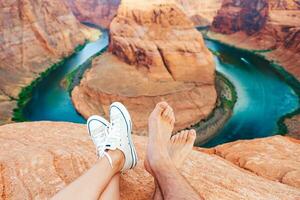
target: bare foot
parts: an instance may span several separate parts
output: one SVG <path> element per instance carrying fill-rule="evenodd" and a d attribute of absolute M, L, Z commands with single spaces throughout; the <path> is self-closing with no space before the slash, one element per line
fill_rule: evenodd
<path fill-rule="evenodd" d="M 193 148 L 194 142 L 196 138 L 196 134 L 195 130 L 185 130 L 180 132 L 175 135 L 173 135 L 169 143 L 168 150 L 170 156 L 177 169 L 179 169 L 182 165 L 184 161 L 192 150 Z"/>
<path fill-rule="evenodd" d="M 152 171 L 159 170 L 159 166 L 166 162 L 171 162 L 171 160 L 168 151 L 168 144 L 170 140 L 171 134 L 173 130 L 175 121 L 175 117 L 172 109 L 166 102 L 158 103 L 153 111 L 150 115 L 148 123 L 149 129 L 149 137 L 147 149 L 147 156 L 146 160 L 148 161 L 148 169 L 151 174 Z"/>
<path fill-rule="evenodd" d="M 186 130 L 178 133 L 172 136 L 172 137 L 169 141 L 168 148 L 168 152 L 173 163 L 177 169 L 180 169 L 184 161 L 192 150 L 194 142 L 196 138 L 196 134 L 195 130 Z M 155 191 L 153 197 L 154 200 L 163 200 L 163 196 L 160 188 L 156 180 L 155 181 Z M 153 176 L 154 176 L 154 174 L 147 159 L 144 162 L 145 169 Z"/>
<path fill-rule="evenodd" d="M 192 150 L 193 149 L 193 145 L 196 138 L 196 134 L 195 130 L 184 130 L 172 136 L 170 140 L 169 141 L 168 148 L 168 152 L 171 159 L 177 169 L 180 169 L 184 161 Z M 144 163 L 145 167 L 146 170 L 153 175 L 153 173 L 151 170 L 149 163 L 146 158 Z"/>

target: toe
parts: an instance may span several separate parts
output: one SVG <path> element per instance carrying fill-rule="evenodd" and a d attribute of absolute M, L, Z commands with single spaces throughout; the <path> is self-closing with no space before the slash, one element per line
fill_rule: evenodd
<path fill-rule="evenodd" d="M 189 131 L 185 131 L 182 137 L 184 137 L 181 139 L 185 142 L 187 142 L 188 137 L 189 133 Z"/>
<path fill-rule="evenodd" d="M 194 143 L 196 138 L 196 131 L 192 129 L 193 130 L 189 130 L 188 132 L 187 141 L 189 143 Z"/>
<path fill-rule="evenodd" d="M 185 129 L 184 131 L 181 131 L 179 138 L 180 143 L 184 143 L 185 142 L 185 138 L 184 138 L 186 133 Z"/>
<path fill-rule="evenodd" d="M 171 113 L 170 107 L 168 105 L 163 112 L 162 115 L 163 119 L 168 120 L 169 120 L 169 117 Z"/>
<path fill-rule="evenodd" d="M 171 139 L 171 143 L 176 143 L 177 138 L 177 134 L 176 134 L 172 136 Z"/>
<path fill-rule="evenodd" d="M 161 102 L 157 104 L 156 105 L 156 106 L 152 112 L 152 113 L 153 114 L 149 115 L 154 117 L 162 115 L 162 114 L 166 109 L 168 106 L 167 102 Z"/>
<path fill-rule="evenodd" d="M 175 143 L 179 143 L 180 142 L 180 138 L 181 132 L 178 132 L 175 136 L 174 134 Z"/>

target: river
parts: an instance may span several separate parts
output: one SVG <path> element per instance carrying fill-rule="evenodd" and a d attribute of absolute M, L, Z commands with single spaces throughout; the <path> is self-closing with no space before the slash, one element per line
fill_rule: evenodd
<path fill-rule="evenodd" d="M 215 56 L 216 65 L 218 71 L 226 75 L 235 86 L 237 91 L 238 99 L 231 117 L 219 134 L 203 146 L 208 147 L 240 139 L 247 139 L 264 137 L 276 134 L 277 130 L 277 122 L 280 117 L 294 110 L 299 107 L 298 97 L 289 85 L 286 84 L 272 69 L 269 62 L 253 54 L 237 50 L 227 46 L 211 41 L 206 41 L 206 45 L 211 49 L 217 52 L 220 56 Z M 79 123 L 85 123 L 85 121 L 75 110 L 68 92 L 60 84 L 64 77 L 98 52 L 108 46 L 108 33 L 104 31 L 102 37 L 96 41 L 88 44 L 79 52 L 70 57 L 63 65 L 51 73 L 33 90 L 33 96 L 31 100 L 24 109 L 24 116 L 30 121 L 39 121 L 43 120 L 58 121 L 65 121 Z"/>

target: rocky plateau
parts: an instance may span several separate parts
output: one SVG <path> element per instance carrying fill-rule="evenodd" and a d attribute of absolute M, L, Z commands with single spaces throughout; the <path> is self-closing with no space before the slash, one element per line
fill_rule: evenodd
<path fill-rule="evenodd" d="M 299 140 L 292 140 L 286 137 L 277 136 L 269 138 L 245 141 L 239 141 L 219 146 L 212 149 L 205 149 L 195 148 L 183 165 L 181 173 L 204 199 L 222 199 L 226 200 L 239 199 L 278 199 L 295 200 L 300 198 L 300 162 L 299 158 L 300 150 Z M 0 165 L 1 169 L 0 190 L 0 199 L 24 200 L 35 199 L 48 199 L 74 180 L 92 166 L 96 162 L 95 148 L 86 131 L 86 126 L 70 123 L 38 122 L 5 125 L 0 127 Z M 150 199 L 154 189 L 153 179 L 145 170 L 143 166 L 147 137 L 141 136 L 133 136 L 140 160 L 136 168 L 122 175 L 121 182 L 121 199 L 129 199 L 146 200 Z"/>

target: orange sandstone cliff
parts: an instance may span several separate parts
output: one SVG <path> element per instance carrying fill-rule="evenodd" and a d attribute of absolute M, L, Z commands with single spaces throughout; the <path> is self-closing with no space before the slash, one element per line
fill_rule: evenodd
<path fill-rule="evenodd" d="M 21 88 L 28 85 L 44 71 L 54 63 L 59 61 L 62 58 L 71 54 L 76 46 L 84 43 L 85 40 L 96 34 L 99 34 L 83 26 L 78 22 L 64 3 L 58 0 L 2 0 L 0 4 L 0 124 L 7 122 L 11 119 L 12 111 L 16 106 L 16 101 L 21 90 Z"/>
<path fill-rule="evenodd" d="M 216 15 L 218 10 L 220 9 L 222 4 L 222 0 L 196 0 L 198 1 L 192 0 L 174 0 L 174 2 L 176 2 L 178 6 L 182 8 L 186 15 L 190 17 L 195 26 L 209 26 L 212 24 L 213 20 Z"/>
<path fill-rule="evenodd" d="M 300 60 L 298 59 L 300 54 L 300 11 L 299 2 L 294 0 L 225 0 L 222 5 L 222 6 L 214 20 L 212 29 L 212 32 L 208 36 L 232 45 L 250 50 L 264 50 L 261 54 L 268 59 L 276 62 L 284 67 L 289 72 L 295 76 L 299 81 L 300 77 Z"/>
<path fill-rule="evenodd" d="M 122 0 L 70 0 L 66 0 L 66 1 L 77 18 L 82 22 L 86 22 L 94 24 L 104 28 L 109 28 L 109 26 L 116 14 L 121 1 Z M 191 19 L 195 26 L 207 26 L 211 25 L 214 17 L 221 6 L 222 0 L 169 0 L 160 0 L 160 2 L 165 3 L 176 3 L 178 7 L 182 9 L 189 18 Z"/>
<path fill-rule="evenodd" d="M 80 21 L 94 24 L 104 28 L 108 28 L 112 20 L 115 16 L 119 5 L 120 4 L 120 0 L 65 0 L 68 4 L 76 17 Z"/>
<path fill-rule="evenodd" d="M 299 140 L 292 141 L 285 137 L 276 136 L 270 138 L 230 143 L 208 150 L 203 149 L 193 151 L 185 162 L 180 172 L 201 195 L 206 199 L 216 200 L 221 199 L 226 200 L 239 199 L 268 200 L 272 199 L 293 200 L 300 199 L 300 182 L 299 177 L 300 162 L 299 158 L 300 150 Z M 48 199 L 82 174 L 96 162 L 95 148 L 86 131 L 86 126 L 70 123 L 36 122 L 32 123 L 22 123 L 0 126 L 0 159 L 1 174 L 0 187 L 0 199 Z M 134 142 L 137 148 L 139 163 L 135 169 L 122 175 L 121 180 L 121 199 L 127 199 L 146 200 L 150 199 L 154 189 L 154 180 L 143 168 L 147 138 L 142 136 L 134 136 Z M 207 150 L 211 153 L 203 153 Z"/>
<path fill-rule="evenodd" d="M 193 24 L 185 14 L 174 4 L 165 4 L 149 2 L 133 2 L 129 1 L 123 1 L 110 27 L 110 37 L 109 52 L 102 55 L 94 60 L 91 69 L 86 72 L 80 84 L 72 91 L 72 99 L 77 110 L 86 118 L 93 114 L 108 115 L 107 111 L 110 104 L 114 101 L 122 101 L 131 111 L 136 134 L 145 135 L 147 131 L 147 117 L 153 107 L 158 101 L 165 100 L 169 102 L 174 109 L 177 117 L 176 130 L 182 129 L 194 124 L 208 116 L 215 106 L 217 96 L 215 88 L 215 67 L 212 55 L 205 45 L 201 34 L 195 29 Z"/>

